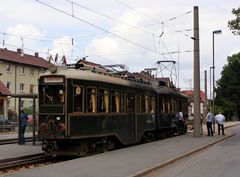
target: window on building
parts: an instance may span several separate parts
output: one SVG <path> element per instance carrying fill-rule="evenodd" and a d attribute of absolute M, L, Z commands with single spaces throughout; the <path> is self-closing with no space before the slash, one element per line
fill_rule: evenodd
<path fill-rule="evenodd" d="M 34 68 L 30 68 L 30 76 L 34 76 Z"/>
<path fill-rule="evenodd" d="M 20 89 L 19 87 L 20 91 L 20 92 L 24 92 L 24 83 L 20 83 Z"/>
<path fill-rule="evenodd" d="M 20 74 L 24 74 L 24 66 L 20 66 Z"/>
<path fill-rule="evenodd" d="M 9 110 L 10 106 L 10 100 L 7 100 L 7 107 Z"/>
<path fill-rule="evenodd" d="M 24 107 L 24 100 L 21 100 L 21 103 L 20 106 L 22 110 Z"/>
<path fill-rule="evenodd" d="M 74 88 L 74 96 L 73 94 L 74 98 L 74 112 L 83 112 L 83 94 L 84 92 L 83 87 L 77 85 L 77 86 L 72 87 Z"/>
<path fill-rule="evenodd" d="M 6 86 L 7 86 L 8 89 L 10 89 L 11 82 L 8 81 Z"/>
<path fill-rule="evenodd" d="M 31 94 L 34 93 L 34 85 L 32 84 L 30 84 L 30 91 L 29 91 Z"/>
<path fill-rule="evenodd" d="M 8 64 L 6 66 L 7 71 L 11 71 L 11 66 L 12 65 Z"/>

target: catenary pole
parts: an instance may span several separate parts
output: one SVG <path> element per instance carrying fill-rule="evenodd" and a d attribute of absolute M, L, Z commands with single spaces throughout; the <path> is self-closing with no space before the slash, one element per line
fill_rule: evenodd
<path fill-rule="evenodd" d="M 200 56 L 199 41 L 199 17 L 198 6 L 194 6 L 194 28 L 193 26 L 194 32 L 194 71 L 194 136 L 196 137 L 200 137 L 201 133 L 200 126 L 200 64 L 199 60 Z"/>
<path fill-rule="evenodd" d="M 201 126 L 203 126 L 204 119 L 206 118 L 206 110 L 208 106 L 207 91 L 207 70 L 205 70 L 204 73 L 204 83 L 205 81 L 204 85 L 205 89 L 204 87 L 205 91 L 205 100 L 204 105 L 203 116 L 203 120 L 201 122 Z M 203 127 L 201 127 L 202 129 L 203 131 Z"/>

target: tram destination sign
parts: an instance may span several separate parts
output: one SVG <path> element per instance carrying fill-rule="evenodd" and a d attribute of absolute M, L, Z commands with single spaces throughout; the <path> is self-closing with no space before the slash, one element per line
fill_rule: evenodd
<path fill-rule="evenodd" d="M 64 80 L 63 77 L 53 76 L 46 76 L 48 77 L 44 77 L 44 83 L 63 83 Z"/>

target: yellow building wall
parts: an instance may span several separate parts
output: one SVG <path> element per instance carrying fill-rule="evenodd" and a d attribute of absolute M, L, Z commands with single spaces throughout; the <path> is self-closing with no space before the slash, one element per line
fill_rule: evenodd
<path fill-rule="evenodd" d="M 9 89 L 12 94 L 30 94 L 30 85 L 33 85 L 33 92 L 31 93 L 38 94 L 38 80 L 39 74 L 43 73 L 44 71 L 40 68 L 34 66 L 26 65 L 11 63 L 3 61 L 0 61 L 0 70 L 1 76 L 0 74 L 0 79 L 5 86 L 7 86 L 7 82 L 10 82 L 10 87 Z M 7 108 L 7 97 L 6 100 L 6 111 L 3 111 L 7 113 L 7 110 L 10 109 L 18 114 L 18 98 L 8 97 L 10 103 Z M 22 98 L 22 102 L 23 100 L 24 102 L 23 108 L 28 108 L 32 106 L 33 100 L 28 98 Z M 24 83 L 24 88 L 22 92 L 20 89 L 20 83 Z M 20 69 L 22 65 L 24 68 L 24 73 L 20 73 Z M 30 74 L 31 68 L 35 71 L 33 75 Z M 10 65 L 10 71 L 7 71 L 7 65 Z M 37 105 L 36 106 L 36 110 L 38 110 L 38 105 Z M 36 105 L 37 103 L 37 101 L 36 100 Z"/>

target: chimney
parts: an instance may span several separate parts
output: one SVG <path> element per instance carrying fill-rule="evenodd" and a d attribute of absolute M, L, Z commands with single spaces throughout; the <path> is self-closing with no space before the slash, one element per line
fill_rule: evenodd
<path fill-rule="evenodd" d="M 37 57 L 39 57 L 39 53 L 37 52 L 35 52 L 34 56 Z"/>
<path fill-rule="evenodd" d="M 17 48 L 17 53 L 21 54 L 22 53 L 22 49 L 21 48 Z"/>

